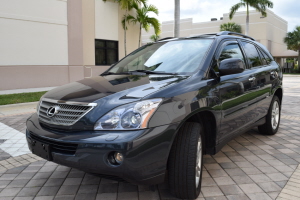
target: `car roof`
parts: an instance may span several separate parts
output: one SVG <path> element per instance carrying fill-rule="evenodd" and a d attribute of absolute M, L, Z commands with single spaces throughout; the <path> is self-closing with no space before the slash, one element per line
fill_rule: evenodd
<path fill-rule="evenodd" d="M 179 38 L 171 37 L 161 38 L 163 39 L 158 40 L 158 42 L 164 41 L 181 40 L 195 38 L 216 38 L 221 36 L 222 38 L 226 37 L 225 38 L 231 37 L 229 38 L 242 38 L 240 37 L 247 39 L 254 41 L 255 41 L 255 39 L 249 36 L 239 33 L 227 31 L 221 31 L 223 32 L 216 33 L 212 33 L 199 35 L 187 37 L 183 37 Z"/>

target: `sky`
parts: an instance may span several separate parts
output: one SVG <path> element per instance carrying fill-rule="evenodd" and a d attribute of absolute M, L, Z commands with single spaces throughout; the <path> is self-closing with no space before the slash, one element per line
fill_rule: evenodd
<path fill-rule="evenodd" d="M 241 0 L 181 0 L 180 6 L 181 10 L 180 14 L 181 14 L 180 19 L 193 18 L 193 22 L 203 22 L 210 21 L 211 18 L 218 18 L 218 21 L 222 17 L 224 13 L 229 13 L 230 7 L 237 3 Z M 271 9 L 274 13 L 288 22 L 288 31 L 293 31 L 297 25 L 300 26 L 300 0 L 271 0 L 275 6 Z M 160 22 L 172 20 L 174 19 L 174 0 L 148 0 L 148 4 L 152 4 L 156 6 L 159 10 L 159 16 L 157 17 L 160 21 Z M 241 9 L 236 12 L 245 11 L 245 9 Z"/>

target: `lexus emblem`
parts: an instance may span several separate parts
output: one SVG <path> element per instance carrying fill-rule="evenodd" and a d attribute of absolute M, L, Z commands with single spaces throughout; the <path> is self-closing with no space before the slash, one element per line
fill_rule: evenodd
<path fill-rule="evenodd" d="M 52 106 L 48 108 L 46 113 L 48 117 L 52 117 L 56 115 L 60 109 L 60 107 L 58 106 Z"/>

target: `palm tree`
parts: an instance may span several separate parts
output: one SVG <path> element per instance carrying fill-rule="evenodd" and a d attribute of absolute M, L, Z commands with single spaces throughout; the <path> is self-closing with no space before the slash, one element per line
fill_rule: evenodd
<path fill-rule="evenodd" d="M 221 24 L 220 27 L 220 31 L 229 31 L 238 33 L 242 33 L 241 28 L 241 26 L 240 25 L 233 22 L 229 22 L 227 23 Z"/>
<path fill-rule="evenodd" d="M 124 45 L 125 57 L 127 54 L 127 47 L 126 49 L 127 44 L 126 37 L 127 39 L 126 35 L 126 32 L 128 28 L 127 27 L 126 22 L 127 22 L 126 18 L 128 17 L 128 10 L 129 12 L 132 8 L 132 4 L 135 3 L 145 3 L 145 0 L 115 0 L 113 1 L 118 2 L 121 8 L 121 9 L 125 10 L 125 15 L 123 16 L 122 25 L 122 26 L 124 30 Z M 102 0 L 105 2 L 108 0 Z"/>
<path fill-rule="evenodd" d="M 152 12 L 158 15 L 158 9 L 153 5 L 147 5 L 145 2 L 141 8 L 140 8 L 137 3 L 133 3 L 132 6 L 136 11 L 136 16 L 128 15 L 129 16 L 125 19 L 128 21 L 134 23 L 134 24 L 139 23 L 139 30 L 140 28 L 139 35 L 139 40 L 138 47 L 140 47 L 141 41 L 141 35 L 142 27 L 145 31 L 149 32 L 148 31 L 151 25 L 152 26 L 156 35 L 159 35 L 160 31 L 160 25 L 159 21 L 156 18 L 150 17 L 147 15 Z"/>
<path fill-rule="evenodd" d="M 299 67 L 300 59 L 300 26 L 296 26 L 295 30 L 292 32 L 288 32 L 286 38 L 285 36 L 284 41 L 287 45 L 287 48 L 290 50 L 298 51 L 298 65 Z"/>
<path fill-rule="evenodd" d="M 248 35 L 249 31 L 249 7 L 253 7 L 265 17 L 267 16 L 266 10 L 267 6 L 269 8 L 273 8 L 273 2 L 269 0 L 240 0 L 240 2 L 236 4 L 231 7 L 229 16 L 230 20 L 231 20 L 236 12 L 239 8 L 246 7 L 247 11 L 246 22 L 246 29 L 245 34 Z"/>
<path fill-rule="evenodd" d="M 178 38 L 180 35 L 180 0 L 175 0 L 174 18 L 174 37 Z"/>
<path fill-rule="evenodd" d="M 160 37 L 159 35 L 154 34 L 150 36 L 150 38 L 153 42 L 157 42 Z"/>

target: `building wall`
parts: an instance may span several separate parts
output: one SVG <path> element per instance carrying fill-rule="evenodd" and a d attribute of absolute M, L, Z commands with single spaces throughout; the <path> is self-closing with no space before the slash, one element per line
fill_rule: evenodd
<path fill-rule="evenodd" d="M 44 87 L 57 86 L 82 79 L 97 76 L 106 70 L 110 66 L 95 66 L 95 39 L 119 40 L 119 58 L 121 59 L 124 55 L 123 35 L 124 31 L 121 25 L 121 19 L 125 13 L 119 7 L 117 3 L 110 1 L 104 2 L 100 0 L 25 0 L 0 0 L 0 90 Z M 129 27 L 127 38 L 127 47 L 129 53 L 138 47 L 138 25 L 133 25 Z"/>
<path fill-rule="evenodd" d="M 112 1 L 107 1 L 105 2 L 101 0 L 95 0 L 95 38 L 97 39 L 118 40 L 119 30 L 119 15 L 112 15 L 110 14 L 116 12 L 117 9 L 118 11 L 118 4 Z M 106 31 L 109 30 L 111 31 Z"/>
<path fill-rule="evenodd" d="M 0 0 L 0 45 L 0 65 L 68 65 L 68 49 L 67 26 L 67 16 L 66 12 L 67 6 L 67 1 L 47 0 L 42 1 L 38 0 Z"/>

